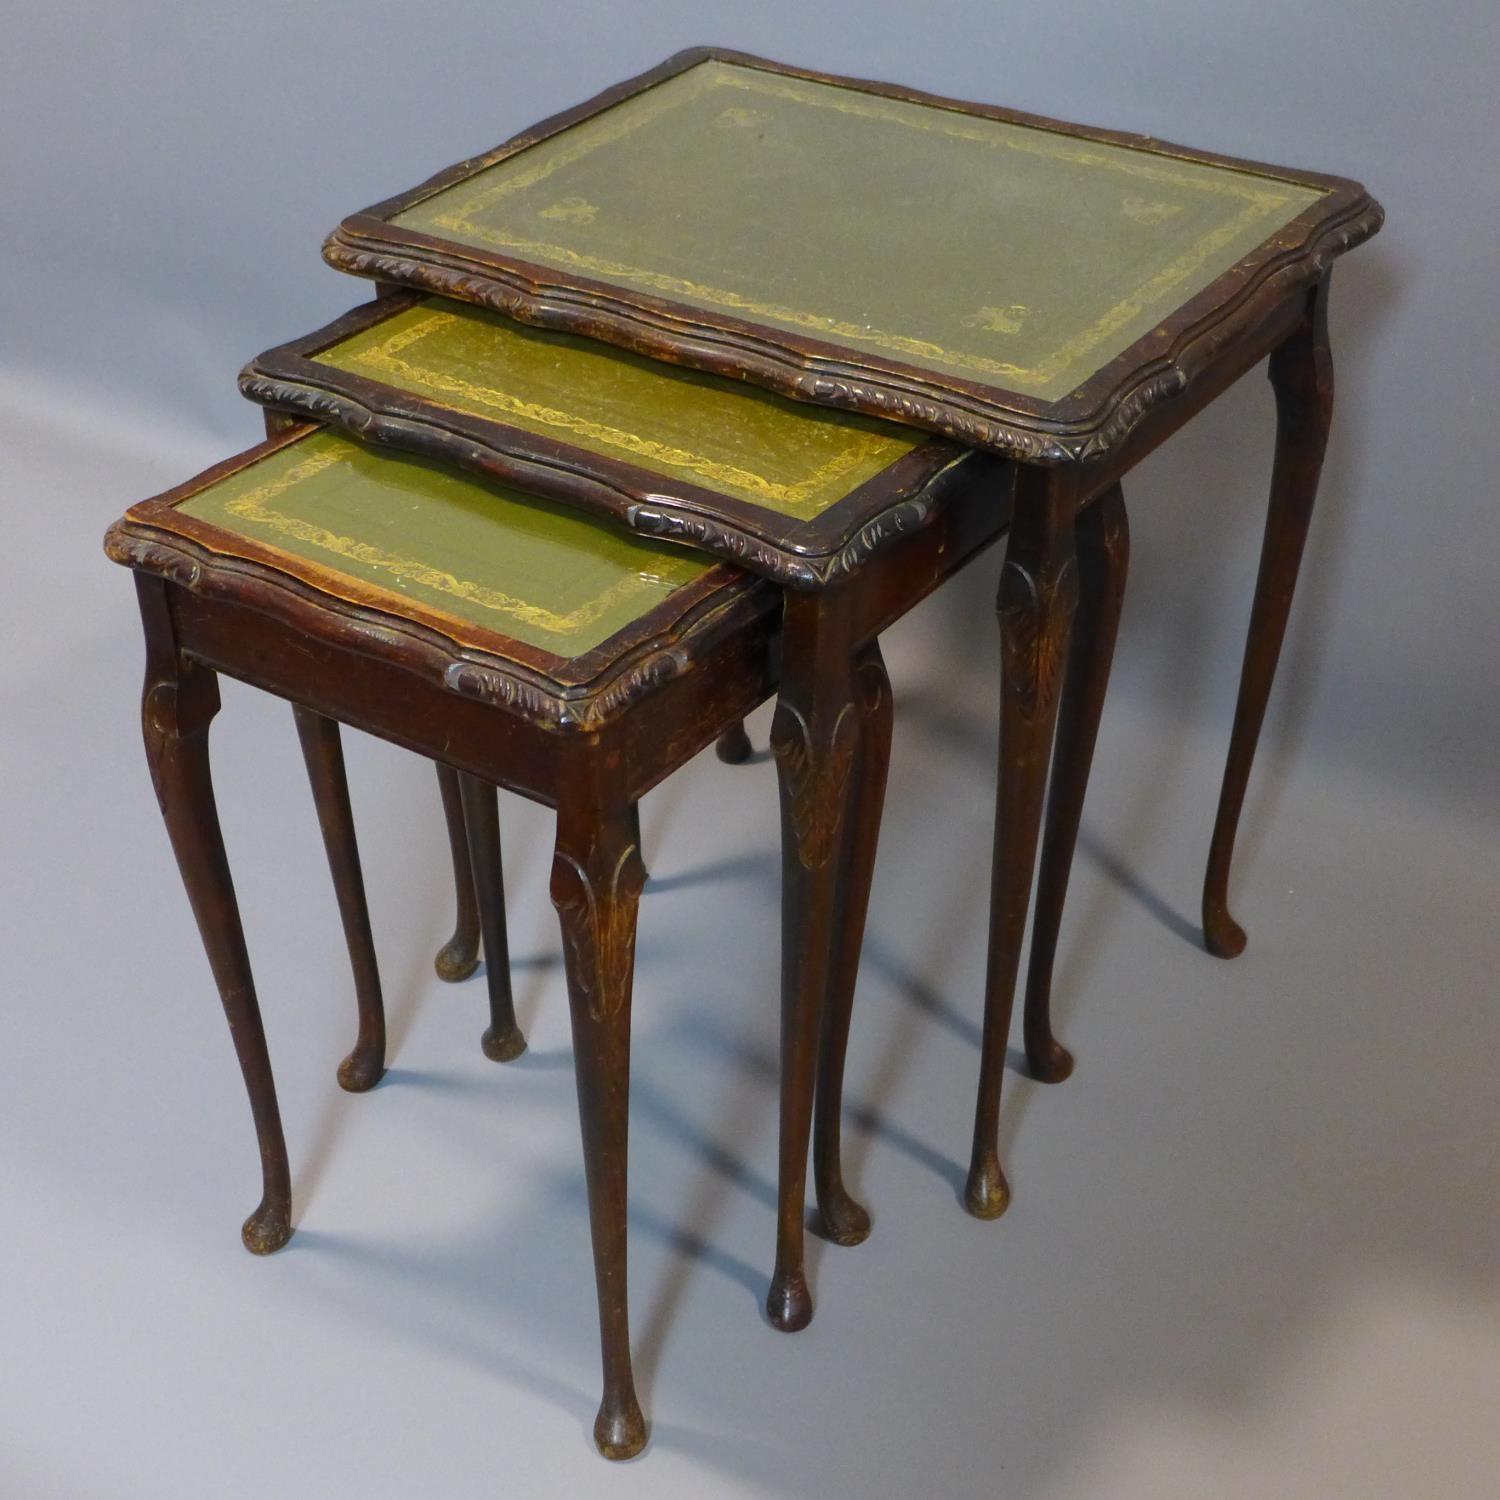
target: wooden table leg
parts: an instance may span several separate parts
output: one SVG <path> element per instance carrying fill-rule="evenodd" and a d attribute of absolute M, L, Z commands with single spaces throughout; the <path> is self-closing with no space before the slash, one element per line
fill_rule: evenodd
<path fill-rule="evenodd" d="M 741 720 L 721 733 L 716 743 L 716 754 L 721 761 L 728 764 L 739 764 L 745 762 L 752 754 L 752 745 Z"/>
<path fill-rule="evenodd" d="M 644 1447 L 647 1432 L 633 1383 L 627 1293 L 627 1164 L 631 1002 L 637 909 L 644 878 L 629 805 L 600 794 L 596 780 L 586 773 L 563 779 L 550 893 L 561 924 L 573 1035 L 579 1106 L 600 1319 L 604 1393 L 594 1427 L 595 1442 L 606 1458 L 628 1459 Z"/>
<path fill-rule="evenodd" d="M 1128 522 L 1121 486 L 1115 483 L 1077 515 L 1076 526 L 1078 599 L 1058 720 L 1035 906 L 1023 1019 L 1026 1052 L 1030 1074 L 1042 1082 L 1059 1083 L 1072 1073 L 1073 1057 L 1053 1036 L 1050 1012 L 1052 978 L 1059 931 L 1102 709 L 1106 694 L 1125 589 L 1129 550 Z"/>
<path fill-rule="evenodd" d="M 856 662 L 857 700 L 861 723 L 860 742 L 852 772 L 855 801 L 843 831 L 839 899 L 835 922 L 835 962 L 824 1012 L 816 1090 L 813 1156 L 816 1194 L 825 1234 L 838 1245 L 856 1246 L 870 1234 L 869 1212 L 844 1187 L 841 1157 L 841 1116 L 845 1058 L 888 772 L 893 716 L 893 695 L 877 641 L 863 647 Z"/>
<path fill-rule="evenodd" d="M 359 1020 L 356 1046 L 337 1068 L 339 1085 L 351 1093 L 372 1089 L 385 1072 L 386 1031 L 382 995 L 350 801 L 338 723 L 301 705 L 292 706 L 332 877 L 354 976 Z"/>
<path fill-rule="evenodd" d="M 1300 327 L 1270 355 L 1269 373 L 1277 405 L 1276 449 L 1269 509 L 1229 749 L 1204 884 L 1202 910 L 1206 948 L 1218 957 L 1233 958 L 1243 951 L 1247 936 L 1228 911 L 1227 890 L 1235 838 L 1250 772 L 1280 654 L 1318 486 L 1332 414 L 1335 379 L 1327 327 L 1328 274 L 1309 292 L 1306 315 Z"/>
<path fill-rule="evenodd" d="M 1010 1193 L 998 1158 L 998 1130 L 1001 1090 L 1021 946 L 1029 902 L 1047 769 L 1058 705 L 1059 687 L 1077 595 L 1074 539 L 1075 479 L 1057 470 L 1022 468 L 1017 477 L 1014 519 L 1002 572 L 997 605 L 1002 645 L 1001 726 L 989 941 L 981 1067 L 970 1168 L 963 1201 L 969 1212 L 980 1218 L 997 1218 L 1009 1204 Z"/>
<path fill-rule="evenodd" d="M 208 751 L 208 729 L 220 705 L 216 674 L 178 654 L 165 582 L 138 572 L 136 583 L 146 642 L 147 661 L 142 706 L 143 735 L 154 788 L 221 999 L 246 1086 L 259 1143 L 263 1181 L 262 1199 L 241 1230 L 245 1247 L 256 1254 L 268 1254 L 284 1246 L 291 1234 L 291 1196 L 289 1167 L 265 1037 L 215 805 Z"/>
<path fill-rule="evenodd" d="M 458 772 L 443 763 L 435 762 L 452 859 L 456 907 L 455 929 L 452 936 L 436 954 L 434 964 L 438 977 L 447 982 L 458 982 L 474 974 L 478 964 L 480 936 L 480 920 L 458 776 Z"/>
<path fill-rule="evenodd" d="M 483 935 L 490 1022 L 481 1039 L 484 1055 L 497 1063 L 513 1060 L 524 1052 L 527 1045 L 516 1021 L 512 996 L 498 810 L 498 793 L 495 786 L 467 773 L 458 774 Z"/>
<path fill-rule="evenodd" d="M 783 848 L 783 917 L 780 1134 L 776 1263 L 766 1305 L 771 1324 L 787 1332 L 804 1328 L 812 1318 L 813 1306 L 804 1267 L 804 1210 L 808 1153 L 821 1018 L 834 964 L 836 903 L 841 865 L 842 836 L 855 794 L 852 768 L 860 737 L 860 714 L 849 602 L 844 590 L 786 593 L 782 680 L 770 738 L 780 784 Z"/>

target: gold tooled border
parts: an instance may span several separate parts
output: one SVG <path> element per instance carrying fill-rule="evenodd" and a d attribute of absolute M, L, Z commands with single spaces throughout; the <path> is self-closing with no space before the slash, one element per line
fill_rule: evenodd
<path fill-rule="evenodd" d="M 934 115 L 954 114 L 954 120 L 927 121 L 882 100 L 837 87 L 765 75 L 724 63 L 704 63 L 691 71 L 704 75 L 675 90 L 659 85 L 634 108 L 587 138 L 560 149 L 549 159 L 488 186 L 433 222 L 440 228 L 522 254 L 817 332 L 870 343 L 894 353 L 985 374 L 1043 398 L 1064 372 L 1143 311 L 1150 301 L 1181 282 L 1270 210 L 1293 202 L 1289 193 L 1266 187 L 1264 177 L 1237 182 L 1228 168 L 1207 168 L 1224 174 L 1222 178 L 1186 175 L 1147 156 L 1131 162 L 1128 148 L 1092 149 L 1069 138 L 1018 126 L 1013 133 L 985 132 L 956 112 L 933 109 Z M 746 297 L 720 288 L 611 261 L 474 223 L 472 216 L 506 195 L 530 186 L 597 149 L 721 85 L 942 134 L 984 145 L 1114 170 L 1137 178 L 1248 200 L 1240 214 L 1217 227 L 1045 359 L 1029 367 L 948 349 L 934 343 Z"/>
<path fill-rule="evenodd" d="M 463 398 L 536 427 L 562 431 L 667 468 L 685 470 L 746 498 L 783 507 L 797 519 L 813 519 L 848 492 L 845 486 L 816 505 L 809 503 L 821 493 L 830 492 L 839 480 L 865 467 L 873 474 L 919 445 L 918 441 L 872 432 L 851 431 L 852 441 L 838 454 L 800 481 L 783 484 L 751 471 L 563 410 L 528 401 L 498 388 L 480 386 L 449 372 L 419 365 L 400 357 L 402 352 L 458 318 L 455 313 L 437 312 L 354 354 L 346 354 L 344 345 L 336 345 L 314 357 L 329 364 L 331 354 L 342 355 L 337 368 L 403 379 L 420 392 Z"/>
<path fill-rule="evenodd" d="M 223 503 L 225 512 L 241 520 L 399 578 L 403 578 L 564 639 L 588 628 L 645 582 L 655 582 L 650 575 L 637 573 L 623 578 L 594 598 L 566 612 L 552 610 L 416 560 L 404 557 L 271 508 L 269 500 L 341 463 L 350 463 L 350 455 L 335 450 L 310 453 L 284 472 Z M 652 600 L 652 608 L 691 580 L 675 581 L 661 577 L 662 592 Z M 213 494 L 213 487 L 183 503 L 187 506 Z"/>

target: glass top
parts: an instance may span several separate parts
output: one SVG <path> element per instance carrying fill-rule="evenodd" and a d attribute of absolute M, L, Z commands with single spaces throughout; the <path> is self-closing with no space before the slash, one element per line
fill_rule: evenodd
<path fill-rule="evenodd" d="M 395 611 L 402 597 L 567 660 L 587 653 L 705 574 L 716 563 L 698 554 L 636 538 L 575 512 L 490 483 L 476 484 L 419 459 L 371 450 L 331 431 L 319 429 L 192 495 L 177 507 L 186 515 L 390 592 Z"/>
<path fill-rule="evenodd" d="M 451 410 L 512 426 L 665 476 L 689 482 L 798 520 L 810 520 L 922 443 L 927 435 L 850 413 L 801 405 L 731 380 L 684 370 L 589 340 L 530 328 L 466 305 L 434 298 L 358 332 L 314 356 L 317 362 L 421 396 Z"/>
<path fill-rule="evenodd" d="M 936 372 L 1050 401 L 1063 397 L 1322 196 L 1324 190 L 1243 169 L 1221 167 L 710 59 L 439 191 L 396 216 L 395 225 L 593 280 L 757 322 Z"/>

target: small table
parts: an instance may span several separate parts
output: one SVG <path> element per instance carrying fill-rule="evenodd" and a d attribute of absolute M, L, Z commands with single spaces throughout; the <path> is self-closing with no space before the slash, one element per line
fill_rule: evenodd
<path fill-rule="evenodd" d="M 629 1456 L 646 1438 L 632 1381 L 625 1288 L 625 1187 L 630 997 L 636 903 L 643 878 L 634 805 L 639 797 L 778 689 L 778 723 L 803 711 L 812 678 L 842 671 L 847 638 L 822 639 L 824 655 L 802 662 L 784 648 L 781 592 L 767 581 L 704 555 L 641 540 L 528 494 L 354 442 L 338 431 L 299 424 L 128 513 L 106 536 L 109 555 L 134 569 L 148 652 L 142 718 L 152 777 L 238 1052 L 260 1143 L 263 1198 L 242 1232 L 252 1252 L 274 1252 L 291 1234 L 291 1185 L 271 1069 L 214 801 L 206 742 L 222 671 L 290 700 L 297 710 L 356 970 L 361 1030 L 339 1081 L 361 1091 L 383 1072 L 384 1024 L 335 728 L 347 722 L 464 772 L 471 831 L 483 821 L 470 789 L 500 785 L 558 809 L 552 892 L 563 928 L 601 1321 L 605 1390 L 595 1437 L 607 1456 Z M 952 489 L 891 569 L 879 563 L 847 622 L 861 644 L 850 659 L 853 724 L 835 731 L 845 782 L 836 798 L 807 781 L 793 730 L 779 729 L 783 839 L 783 1065 L 776 1263 L 766 1305 L 776 1327 L 800 1329 L 813 1313 L 803 1266 L 804 1189 L 815 1089 L 820 1123 L 819 1200 L 832 1234 L 853 1243 L 869 1225 L 839 1177 L 837 1115 L 844 1035 L 818 1045 L 824 987 L 838 999 L 845 1035 L 889 754 L 891 699 L 875 636 L 1003 532 L 1006 512 L 993 504 L 994 460 L 968 453 L 928 483 Z M 492 987 L 487 1055 L 509 1060 L 523 1048 L 507 986 Z M 500 912 L 499 863 L 482 856 L 494 837 L 475 839 L 475 875 L 485 913 Z M 821 908 L 815 893 L 826 885 L 836 905 Z"/>
<path fill-rule="evenodd" d="M 1333 380 L 1326 325 L 1330 261 L 1378 231 L 1384 213 L 1359 184 L 867 82 L 807 72 L 733 52 L 696 48 L 344 222 L 324 247 L 337 268 L 482 304 L 521 321 L 609 341 L 661 360 L 744 380 L 801 401 L 897 420 L 1015 460 L 1014 521 L 998 597 L 1003 667 L 1001 742 L 983 1050 L 966 1205 L 981 1218 L 999 1215 L 1009 1199 L 996 1148 L 1000 1087 L 1066 650 L 1078 603 L 1078 529 L 1089 528 L 1093 553 L 1109 548 L 1109 526 L 1091 517 L 1127 471 L 1267 354 L 1279 415 L 1265 547 L 1202 904 L 1209 949 L 1228 957 L 1244 945 L 1225 898 L 1235 830 L 1290 605 L 1331 419 Z M 1071 1064 L 1038 1011 L 1028 1017 L 1028 1051 L 1040 1077 L 1065 1077 Z M 839 704 L 808 719 L 804 753 L 812 780 L 826 776 Z M 828 596 L 817 629 L 846 636 L 836 597 L 858 593 L 857 575 L 809 582 Z M 633 512 L 644 530 L 658 523 L 649 505 Z"/>
<path fill-rule="evenodd" d="M 719 562 L 645 544 L 515 494 L 482 488 L 417 460 L 374 455 L 342 435 L 306 426 L 293 429 L 130 511 L 106 536 L 109 555 L 134 569 L 148 650 L 141 718 L 153 782 L 227 1015 L 255 1117 L 264 1195 L 242 1230 L 246 1248 L 263 1255 L 291 1236 L 291 1186 L 271 1067 L 213 796 L 207 741 L 222 671 L 293 701 L 303 716 L 347 722 L 558 809 L 551 891 L 563 931 L 600 1315 L 605 1388 L 595 1438 L 607 1456 L 629 1456 L 646 1441 L 632 1379 L 625 1291 L 626 1168 L 630 1020 L 636 908 L 644 876 L 633 813 L 635 800 L 773 690 L 779 615 L 774 587 Z M 373 1081 L 384 1062 L 363 1003 L 357 1067 Z M 495 1024 L 496 1056 L 515 1056 L 523 1045 L 508 999 Z"/>

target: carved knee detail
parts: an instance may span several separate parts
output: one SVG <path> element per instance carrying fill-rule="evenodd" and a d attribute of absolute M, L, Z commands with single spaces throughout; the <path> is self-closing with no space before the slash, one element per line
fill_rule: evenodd
<path fill-rule="evenodd" d="M 216 674 L 189 661 L 178 658 L 165 673 L 154 661 L 143 693 L 142 706 L 143 724 L 148 733 L 165 738 L 183 738 L 205 730 L 221 706 Z"/>
<path fill-rule="evenodd" d="M 834 854 L 841 826 L 844 793 L 858 740 L 856 705 L 849 701 L 840 708 L 830 728 L 818 733 L 795 705 L 782 701 L 777 706 L 770 734 L 770 747 L 776 762 L 793 821 L 799 862 L 808 870 L 822 869 Z"/>
<path fill-rule="evenodd" d="M 628 995 L 633 971 L 637 906 L 645 881 L 645 869 L 635 841 L 613 846 L 594 845 L 582 859 L 560 849 L 555 853 L 550 888 L 552 902 L 560 918 L 574 986 L 586 1000 L 593 1020 L 606 1020 L 618 1012 Z"/>
<path fill-rule="evenodd" d="M 1067 630 L 1058 628 L 1059 622 L 1069 620 L 1077 602 L 1078 586 L 1075 564 L 1070 557 L 1052 578 L 1039 584 L 1024 564 L 1008 558 L 1002 570 L 996 607 L 1001 626 L 1004 688 L 1028 720 L 1049 713 L 1057 698 L 1066 656 Z"/>

